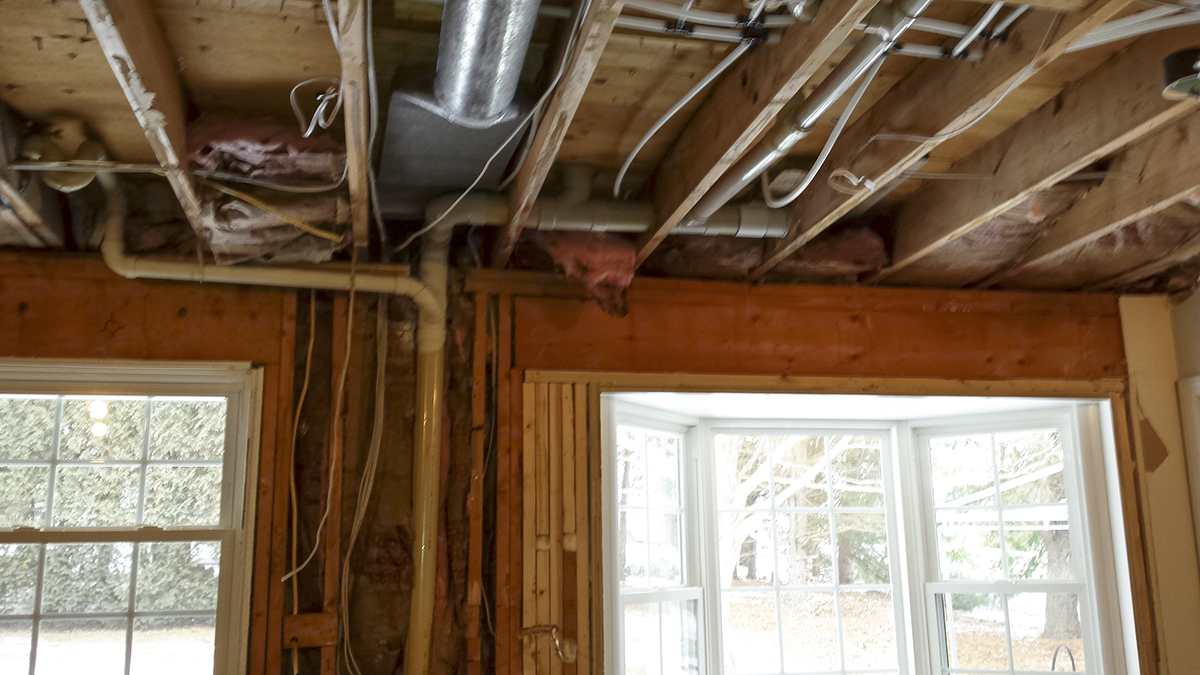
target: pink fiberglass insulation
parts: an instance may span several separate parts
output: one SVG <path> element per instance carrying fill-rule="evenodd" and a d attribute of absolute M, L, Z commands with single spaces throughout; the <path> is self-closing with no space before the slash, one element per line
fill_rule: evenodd
<path fill-rule="evenodd" d="M 635 248 L 629 240 L 613 234 L 586 232 L 535 232 L 531 239 L 552 257 L 556 265 L 568 277 L 582 282 L 591 296 L 608 313 L 617 316 L 623 316 L 628 312 L 626 292 L 634 276 Z"/>
<path fill-rule="evenodd" d="M 651 275 L 697 279 L 741 281 L 762 263 L 766 251 L 774 244 L 770 241 L 730 237 L 679 236 L 666 239 L 647 260 L 642 270 Z M 844 281 L 856 279 L 858 274 L 875 270 L 887 263 L 887 257 L 883 241 L 873 230 L 865 227 L 852 227 L 819 237 L 790 258 L 779 264 L 768 278 L 769 282 L 782 283 Z"/>
<path fill-rule="evenodd" d="M 340 181 L 345 171 L 346 153 L 337 133 L 322 130 L 308 138 L 304 138 L 296 123 L 264 118 L 241 119 L 217 114 L 203 115 L 188 128 L 188 151 L 195 168 L 210 172 L 223 172 L 263 180 L 273 180 L 292 183 L 334 183 Z"/>
<path fill-rule="evenodd" d="M 1008 265 L 1025 251 L 1047 226 L 1051 225 L 1055 217 L 1066 210 L 1080 197 L 1099 182 L 1093 181 L 1070 181 L 1035 193 L 1016 205 L 887 278 L 886 283 L 890 285 L 961 288 L 977 283 L 996 271 Z"/>
<path fill-rule="evenodd" d="M 1164 257 L 1195 234 L 1200 227 L 1200 209 L 1181 202 L 1137 221 L 1090 243 L 1040 264 L 1028 268 L 1018 275 L 999 283 L 1000 287 L 1027 289 L 1066 289 L 1087 287 Z"/>

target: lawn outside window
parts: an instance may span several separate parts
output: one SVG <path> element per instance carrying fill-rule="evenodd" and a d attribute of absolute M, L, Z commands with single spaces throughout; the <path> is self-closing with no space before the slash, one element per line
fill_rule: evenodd
<path fill-rule="evenodd" d="M 1084 402 L 1020 411 L 935 419 L 760 420 L 693 417 L 605 397 L 606 509 L 608 647 L 620 673 L 631 675 L 721 674 L 734 675 L 1036 674 L 1064 670 L 1115 675 L 1126 672 L 1121 622 L 1101 618 L 1119 615 L 1113 537 L 1109 529 L 1111 486 L 1106 470 L 1098 405 Z"/>
<path fill-rule="evenodd" d="M 256 436 L 261 373 L 244 364 L 106 363 L 11 360 L 0 362 L 0 672 L 56 675 L 79 672 L 119 675 L 166 672 L 201 675 L 245 672 L 257 446 L 249 441 Z"/>

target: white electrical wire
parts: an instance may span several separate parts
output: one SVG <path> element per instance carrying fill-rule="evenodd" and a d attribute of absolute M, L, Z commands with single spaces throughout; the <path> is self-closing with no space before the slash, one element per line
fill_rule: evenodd
<path fill-rule="evenodd" d="M 749 50 L 753 43 L 749 41 L 743 41 L 736 47 L 703 78 L 655 122 L 629 154 L 618 173 L 613 186 L 613 198 L 620 198 L 621 188 L 625 175 L 636 157 L 653 136 L 657 134 L 666 123 L 721 74 Z M 758 0 L 751 9 L 747 23 L 755 22 L 766 5 L 767 0 Z"/>
<path fill-rule="evenodd" d="M 641 138 L 627 157 L 620 169 L 613 184 L 613 198 L 620 198 L 621 187 L 625 176 L 628 170 L 637 156 L 644 147 L 662 128 L 667 122 L 736 61 L 750 49 L 752 42 L 744 41 L 739 44 L 720 62 L 657 120 Z"/>
<path fill-rule="evenodd" d="M 439 215 L 421 228 L 414 232 L 402 243 L 391 251 L 392 254 L 399 252 L 436 227 L 469 195 L 484 177 L 492 163 L 533 117 L 545 103 L 554 91 L 565 72 L 568 58 L 580 33 L 582 21 L 590 9 L 593 0 L 586 0 L 580 9 L 576 24 L 572 28 L 571 34 L 563 54 L 563 58 L 555 76 L 545 91 L 533 107 L 521 120 L 488 159 L 472 183 Z"/>
<path fill-rule="evenodd" d="M 298 121 L 304 138 L 309 138 L 317 128 L 329 129 L 342 106 L 342 97 L 340 79 L 333 77 L 316 77 L 304 81 L 294 86 L 289 94 L 292 110 Z M 323 92 L 317 95 L 318 106 L 310 119 L 306 122 L 304 113 L 297 99 L 297 92 L 302 88 L 315 82 L 328 82 L 332 84 Z"/>
<path fill-rule="evenodd" d="M 794 202 L 809 186 L 823 165 L 853 113 L 884 61 L 887 55 L 880 55 L 864 75 L 858 87 L 849 101 L 846 108 L 839 117 L 832 132 L 813 165 L 799 185 L 781 199 L 772 193 L 768 174 L 770 170 L 765 170 L 760 174 L 763 199 L 770 208 L 782 208 Z"/>
<path fill-rule="evenodd" d="M 350 588 L 350 575 L 352 555 L 366 516 L 376 476 L 385 420 L 386 369 L 388 346 L 388 297 L 380 293 L 377 304 L 376 339 L 376 375 L 372 434 L 360 481 L 353 522 L 341 571 L 338 614 L 341 628 L 343 658 L 351 675 L 361 675 L 361 670 L 354 656 L 350 638 L 350 615 L 349 610 Z"/>
<path fill-rule="evenodd" d="M 1014 90 L 1023 83 L 1032 72 L 1058 26 L 1061 22 L 1062 14 L 1058 14 L 1050 24 L 1038 49 L 1029 63 L 996 99 L 964 126 L 948 133 L 932 136 L 898 133 L 880 133 L 874 135 L 861 145 L 853 156 L 858 157 L 872 142 L 882 140 L 897 140 L 921 143 L 931 142 L 940 143 L 962 134 L 974 126 L 994 110 Z M 833 181 L 835 176 L 845 178 L 852 186 L 874 186 L 876 183 L 843 167 L 830 174 L 829 185 L 840 192 L 847 193 L 846 191 L 838 188 Z"/>

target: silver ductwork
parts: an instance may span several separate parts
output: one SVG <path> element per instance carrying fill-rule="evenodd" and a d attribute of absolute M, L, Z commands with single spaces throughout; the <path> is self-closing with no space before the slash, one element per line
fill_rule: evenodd
<path fill-rule="evenodd" d="M 429 201 L 446 192 L 464 189 L 479 177 L 476 187 L 483 190 L 497 189 L 517 148 L 531 102 L 520 94 L 520 79 L 538 11 L 538 0 L 447 0 L 444 9 L 436 74 L 399 73 L 389 104 L 378 175 L 380 207 L 385 217 L 403 220 L 420 220 Z"/>
<path fill-rule="evenodd" d="M 446 117 L 465 126 L 489 126 L 515 114 L 512 106 L 537 15 L 539 0 L 448 0 L 444 6 L 434 89 L 434 100 Z"/>

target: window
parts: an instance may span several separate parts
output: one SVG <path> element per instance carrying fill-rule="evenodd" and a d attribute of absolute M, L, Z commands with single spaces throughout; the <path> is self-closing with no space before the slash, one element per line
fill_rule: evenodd
<path fill-rule="evenodd" d="M 636 675 L 847 675 L 925 673 L 941 675 L 1049 673 L 1056 669 L 1115 674 L 1124 670 L 1122 635 L 1132 628 L 1103 617 L 1116 616 L 1121 564 L 1110 529 L 1112 482 L 1106 471 L 1098 404 L 1036 400 L 976 401 L 953 405 L 926 397 L 854 409 L 855 400 L 904 397 L 807 397 L 844 400 L 849 419 L 816 421 L 740 418 L 703 415 L 722 406 L 700 405 L 686 395 L 606 395 L 607 534 L 611 612 L 608 643 L 619 674 Z M 920 417 L 956 409 L 1007 412 L 925 420 Z M 671 410 L 639 405 L 648 399 Z"/>
<path fill-rule="evenodd" d="M 4 362 L 0 364 L 0 673 L 134 675 L 168 672 L 193 675 L 244 672 L 245 622 L 249 615 L 249 536 L 254 512 L 245 487 L 252 484 L 254 462 L 248 446 L 255 373 L 246 366 L 140 365 L 101 367 L 56 363 Z"/>

